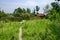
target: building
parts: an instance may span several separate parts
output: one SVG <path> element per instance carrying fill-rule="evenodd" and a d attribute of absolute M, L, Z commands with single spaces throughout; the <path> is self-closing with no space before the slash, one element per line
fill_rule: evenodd
<path fill-rule="evenodd" d="M 45 17 L 45 14 L 39 13 L 34 15 L 41 18 L 43 18 Z"/>

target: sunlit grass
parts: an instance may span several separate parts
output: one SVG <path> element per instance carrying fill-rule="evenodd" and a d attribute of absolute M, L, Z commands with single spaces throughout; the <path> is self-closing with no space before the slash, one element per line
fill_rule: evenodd
<path fill-rule="evenodd" d="M 33 20 L 25 21 L 23 25 L 23 40 L 39 40 L 37 39 L 41 40 L 40 35 L 42 32 L 44 34 L 46 30 L 46 29 L 49 25 L 49 24 L 53 23 L 49 20 L 43 19 L 39 19 L 37 20 Z"/>
<path fill-rule="evenodd" d="M 13 37 L 17 40 L 18 40 L 18 36 L 20 24 L 19 22 L 10 22 L 6 23 L 0 22 L 0 40 L 12 40 L 13 38 Z"/>
<path fill-rule="evenodd" d="M 22 22 L 8 22 L 6 23 L 0 22 L 0 40 L 13 40 L 15 37 L 15 40 L 19 40 L 18 37 L 19 39 L 18 35 L 19 37 L 18 33 L 19 35 L 19 30 L 20 26 L 23 27 L 22 30 L 22 36 L 23 40 L 54 40 L 58 39 L 56 40 L 60 39 L 59 34 L 60 36 L 60 31 L 59 33 L 60 29 L 60 24 L 59 26 L 60 23 L 57 22 L 53 22 L 47 19 L 37 19 L 33 20 L 27 20 L 26 22 L 26 20 Z"/>

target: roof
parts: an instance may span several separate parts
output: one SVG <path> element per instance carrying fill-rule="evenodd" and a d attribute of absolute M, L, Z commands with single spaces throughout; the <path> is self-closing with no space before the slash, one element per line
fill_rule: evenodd
<path fill-rule="evenodd" d="M 43 14 L 35 14 L 38 16 L 46 16 Z"/>

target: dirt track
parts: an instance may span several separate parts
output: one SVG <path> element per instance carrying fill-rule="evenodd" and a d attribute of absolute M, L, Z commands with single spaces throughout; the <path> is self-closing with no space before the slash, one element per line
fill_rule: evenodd
<path fill-rule="evenodd" d="M 22 40 L 22 26 L 20 26 L 19 31 L 19 40 Z M 24 21 L 20 22 L 21 24 L 25 22 L 25 20 L 22 20 Z"/>

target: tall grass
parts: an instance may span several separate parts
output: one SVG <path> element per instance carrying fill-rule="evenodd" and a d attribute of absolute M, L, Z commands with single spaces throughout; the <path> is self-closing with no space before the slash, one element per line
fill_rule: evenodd
<path fill-rule="evenodd" d="M 22 36 L 23 40 L 60 40 L 60 25 L 59 21 L 56 21 L 54 22 L 47 19 L 36 19 L 34 20 L 28 20 L 21 24 L 18 22 L 8 22 L 6 23 L 0 22 L 0 40 L 19 40 L 18 37 L 19 39 L 18 35 L 20 26 L 24 27 L 22 29 Z"/>
<path fill-rule="evenodd" d="M 18 36 L 20 24 L 19 22 L 10 22 L 6 23 L 0 22 L 0 40 L 15 40 L 13 39 L 18 40 Z"/>
<path fill-rule="evenodd" d="M 23 23 L 22 27 L 23 26 L 23 36 L 22 37 L 23 37 L 23 40 L 60 40 L 60 36 L 59 39 L 57 38 L 57 35 L 60 35 L 59 33 L 60 33 L 60 32 L 58 32 L 59 30 L 58 29 L 57 26 L 52 21 L 46 19 L 40 19 L 40 20 L 38 19 L 38 20 L 30 20 L 30 21 L 27 21 Z M 57 34 L 58 33 L 58 34 Z"/>

